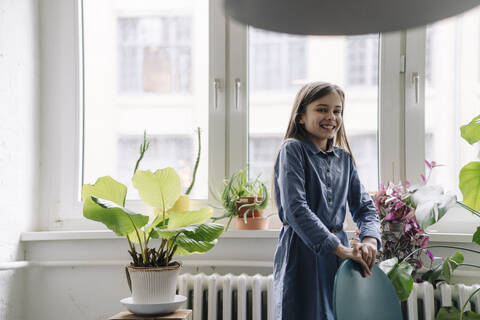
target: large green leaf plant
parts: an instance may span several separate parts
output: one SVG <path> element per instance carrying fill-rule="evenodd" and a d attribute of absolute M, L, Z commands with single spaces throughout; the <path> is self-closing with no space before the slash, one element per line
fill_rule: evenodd
<path fill-rule="evenodd" d="M 461 170 L 459 176 L 459 187 L 463 196 L 463 207 L 468 210 L 473 214 L 480 217 L 480 161 L 472 161 L 464 166 Z M 470 123 L 463 125 L 460 129 L 462 138 L 471 145 L 472 145 L 480 141 L 480 115 L 472 119 Z M 475 243 L 480 244 L 480 226 L 477 226 L 476 232 L 474 233 L 472 241 Z"/>
<path fill-rule="evenodd" d="M 154 172 L 147 170 L 138 170 L 138 166 L 149 145 L 144 134 L 144 143 L 140 148 L 140 156 L 137 162 L 132 180 L 134 187 L 138 190 L 141 200 L 152 208 L 154 213 L 153 217 L 131 211 L 124 206 L 128 187 L 108 176 L 99 178 L 94 185 L 85 184 L 82 189 L 82 198 L 84 202 L 83 213 L 85 218 L 100 222 L 119 236 L 124 237 L 128 240 L 130 254 L 132 258 L 131 266 L 140 267 L 159 267 L 171 265 L 174 254 L 181 255 L 187 255 L 195 253 L 203 253 L 213 248 L 224 229 L 221 224 L 206 222 L 212 215 L 212 208 L 207 207 L 191 211 L 185 204 L 185 198 L 181 196 L 180 178 L 173 168 L 160 169 Z M 152 239 L 161 239 L 158 248 L 149 248 Z"/>

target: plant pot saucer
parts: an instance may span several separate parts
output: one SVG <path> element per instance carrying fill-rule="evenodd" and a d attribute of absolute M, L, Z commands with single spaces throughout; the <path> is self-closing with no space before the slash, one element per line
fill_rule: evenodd
<path fill-rule="evenodd" d="M 126 307 L 128 311 L 141 316 L 153 316 L 169 314 L 174 312 L 177 310 L 186 302 L 187 298 L 182 295 L 176 295 L 173 301 L 169 302 L 149 304 L 139 304 L 133 303 L 132 297 L 127 297 L 120 300 L 121 303 Z"/>

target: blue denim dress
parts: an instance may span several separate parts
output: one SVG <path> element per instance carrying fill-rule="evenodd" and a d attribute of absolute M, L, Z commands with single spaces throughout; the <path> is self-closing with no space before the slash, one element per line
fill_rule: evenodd
<path fill-rule="evenodd" d="M 336 271 L 342 261 L 332 252 L 340 243 L 349 247 L 347 236 L 344 230 L 333 233 L 329 231 L 342 226 L 345 218 L 347 201 L 353 218 L 360 232 L 360 238 L 367 236 L 376 238 L 380 249 L 380 224 L 374 203 L 359 180 L 358 174 L 348 151 L 335 147 L 329 152 L 322 151 L 311 141 L 299 141 L 295 139 L 288 139 L 282 145 L 276 162 L 274 176 L 276 203 L 281 221 L 289 224 L 282 227 L 274 260 L 274 294 L 276 319 L 287 320 L 334 320 L 333 303 L 333 287 Z"/>

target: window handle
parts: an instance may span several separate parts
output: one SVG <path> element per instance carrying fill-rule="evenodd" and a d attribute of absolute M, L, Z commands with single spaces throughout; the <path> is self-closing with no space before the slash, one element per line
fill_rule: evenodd
<path fill-rule="evenodd" d="M 415 103 L 417 104 L 419 103 L 420 87 L 420 76 L 418 72 L 414 72 L 412 75 L 412 80 L 414 85 L 415 93 Z"/>
<path fill-rule="evenodd" d="M 239 79 L 235 79 L 235 109 L 238 110 L 239 110 L 240 104 L 240 95 L 241 81 Z"/>
<path fill-rule="evenodd" d="M 214 111 L 217 111 L 218 109 L 218 91 L 220 87 L 220 83 L 219 79 L 214 79 L 213 84 L 213 93 Z"/>

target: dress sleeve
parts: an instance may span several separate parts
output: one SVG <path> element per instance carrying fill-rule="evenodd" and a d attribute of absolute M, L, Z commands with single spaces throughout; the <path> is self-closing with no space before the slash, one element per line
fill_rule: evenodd
<path fill-rule="evenodd" d="M 377 239 L 377 246 L 379 250 L 381 247 L 380 223 L 374 202 L 369 195 L 360 181 L 357 170 L 353 163 L 352 159 L 349 155 L 350 176 L 349 178 L 348 201 L 349 209 L 352 215 L 352 217 L 358 228 L 360 233 L 360 238 L 362 241 L 364 237 L 372 237 Z"/>
<path fill-rule="evenodd" d="M 292 227 L 294 231 L 309 248 L 318 255 L 330 253 L 340 244 L 340 240 L 333 234 L 328 229 L 322 222 L 317 215 L 312 212 L 306 201 L 305 183 L 305 167 L 306 159 L 298 144 L 286 142 L 279 151 L 278 160 L 278 171 L 276 179 L 278 184 L 280 203 L 284 210 L 286 222 Z"/>

